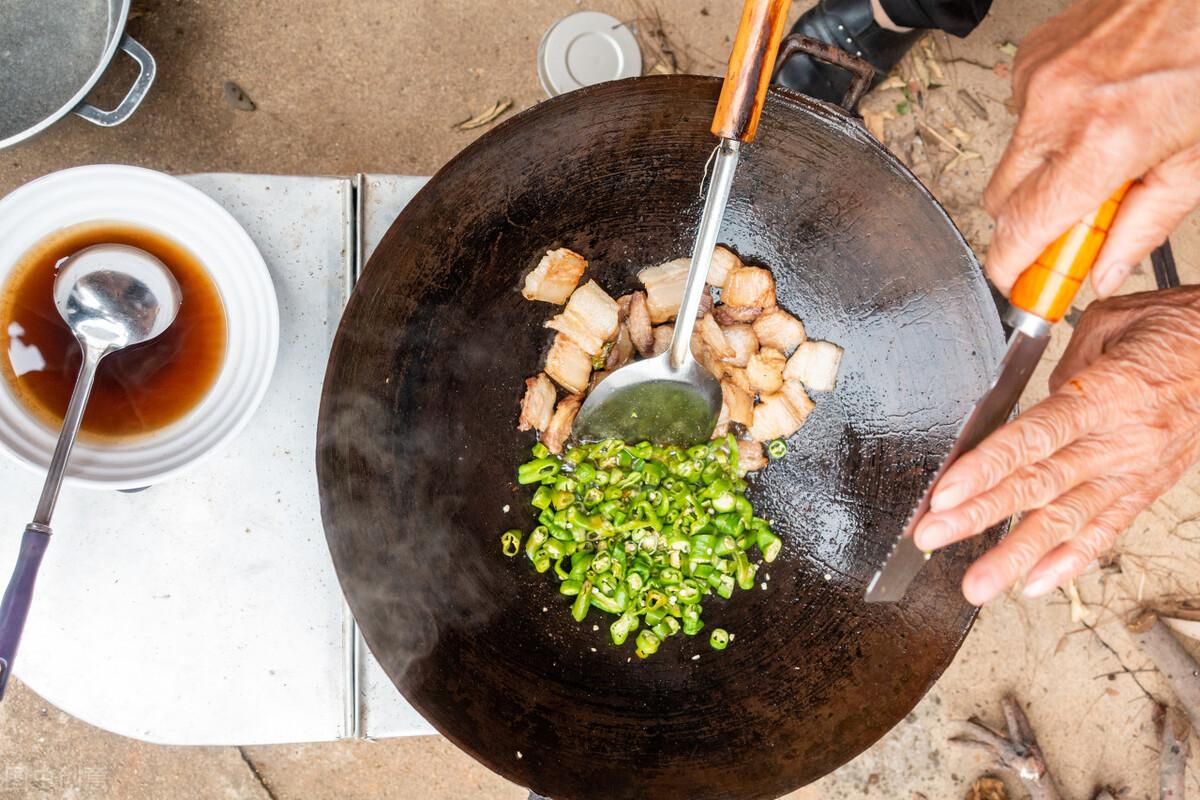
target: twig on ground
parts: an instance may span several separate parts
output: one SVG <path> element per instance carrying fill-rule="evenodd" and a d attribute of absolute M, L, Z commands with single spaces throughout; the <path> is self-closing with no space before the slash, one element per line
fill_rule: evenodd
<path fill-rule="evenodd" d="M 947 149 L 958 156 L 964 155 L 964 151 L 957 144 L 947 137 L 941 134 L 923 121 L 918 121 L 918 126 L 926 132 L 940 144 Z"/>
<path fill-rule="evenodd" d="M 454 127 L 460 130 L 470 130 L 482 127 L 496 120 L 513 106 L 513 102 L 511 98 L 504 97 L 497 101 L 488 109 L 476 115 L 470 117 L 458 123 Z"/>
<path fill-rule="evenodd" d="M 1097 629 L 1097 625 L 1081 619 L 1079 624 L 1092 633 L 1097 641 L 1113 656 L 1120 668 L 1120 672 L 1129 676 L 1133 682 L 1141 691 L 1145 698 L 1156 704 L 1157 700 L 1138 678 L 1136 672 L 1132 670 L 1124 663 L 1116 649 L 1109 644 L 1100 634 Z M 1065 594 L 1064 590 L 1060 589 L 1061 593 Z"/>
<path fill-rule="evenodd" d="M 1195 729 L 1200 730 L 1200 666 L 1181 644 L 1171 631 L 1159 618 L 1158 614 L 1148 609 L 1141 609 L 1134 614 L 1127 625 L 1127 629 L 1140 649 L 1154 664 L 1172 688 L 1179 705 L 1183 708 Z"/>
<path fill-rule="evenodd" d="M 1044 758 L 1028 719 L 1013 696 L 1005 696 L 1002 701 L 1007 730 L 1007 736 L 989 726 L 976 717 L 972 717 L 965 723 L 962 732 L 952 737 L 951 741 L 983 750 L 991 756 L 994 768 L 1009 772 L 1019 779 L 1032 800 L 1061 800 L 1061 796 L 1048 772 Z"/>
<path fill-rule="evenodd" d="M 943 63 L 950 64 L 964 64 L 991 72 L 993 71 L 995 65 L 964 57 L 955 57 L 953 58 L 943 59 Z"/>
<path fill-rule="evenodd" d="M 1155 724 L 1158 729 L 1161 743 L 1160 756 L 1160 800 L 1184 800 L 1187 768 L 1187 760 L 1190 750 L 1190 730 L 1187 721 L 1177 709 L 1160 705 L 1155 708 Z"/>

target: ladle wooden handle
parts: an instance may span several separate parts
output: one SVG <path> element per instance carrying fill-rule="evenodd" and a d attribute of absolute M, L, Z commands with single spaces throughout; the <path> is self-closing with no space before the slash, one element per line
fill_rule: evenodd
<path fill-rule="evenodd" d="M 1096 261 L 1121 203 L 1132 182 L 1123 185 L 1096 211 L 1074 225 L 1045 250 L 1034 263 L 1021 274 L 1010 293 L 1010 305 L 1055 324 L 1062 319 L 1070 308 L 1074 298 Z"/>
<path fill-rule="evenodd" d="M 754 139 L 782 37 L 791 0 L 745 0 L 741 19 L 729 61 L 727 71 L 711 129 L 718 137 L 748 142 Z"/>

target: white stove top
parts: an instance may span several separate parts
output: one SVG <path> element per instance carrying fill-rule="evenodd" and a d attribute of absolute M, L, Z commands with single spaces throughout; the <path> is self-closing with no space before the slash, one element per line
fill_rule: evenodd
<path fill-rule="evenodd" d="M 169 744 L 259 744 L 427 734 L 434 730 L 403 700 L 356 635 L 330 560 L 320 519 L 315 468 L 315 432 L 320 392 L 330 345 L 357 270 L 370 252 L 425 179 L 393 176 L 333 178 L 208 174 L 184 178 L 228 208 L 261 249 L 278 291 L 282 327 L 279 361 L 265 402 L 237 441 L 180 479 L 131 494 L 65 488 L 56 511 L 53 541 L 43 564 L 28 625 L 15 666 L 17 676 L 53 704 L 95 726 L 138 739 Z M 0 576 L 15 560 L 19 536 L 36 502 L 43 479 L 5 460 L 0 468 L 0 521 L 11 534 L 0 539 Z"/>

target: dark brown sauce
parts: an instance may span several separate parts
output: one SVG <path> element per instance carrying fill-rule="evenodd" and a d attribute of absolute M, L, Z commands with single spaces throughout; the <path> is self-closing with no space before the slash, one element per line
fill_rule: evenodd
<path fill-rule="evenodd" d="M 91 439 L 128 438 L 158 430 L 182 418 L 206 396 L 220 372 L 226 349 L 226 317 L 218 289 L 201 263 L 180 244 L 154 231 L 121 223 L 91 222 L 64 229 L 39 242 L 15 267 L 0 293 L 0 370 L 12 392 L 40 419 L 56 431 L 61 424 L 74 385 L 81 358 L 80 347 L 56 309 L 52 294 L 58 262 L 88 246 L 107 243 L 132 245 L 154 255 L 169 268 L 181 287 L 182 302 L 177 318 L 163 334 L 151 341 L 111 355 L 102 360 L 80 433 Z"/>

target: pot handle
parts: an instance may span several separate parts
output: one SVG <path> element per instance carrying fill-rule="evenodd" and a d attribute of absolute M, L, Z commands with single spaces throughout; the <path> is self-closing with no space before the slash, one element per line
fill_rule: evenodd
<path fill-rule="evenodd" d="M 73 113 L 92 123 L 104 127 L 113 127 L 126 121 L 137 109 L 147 93 L 156 76 L 156 61 L 147 49 L 128 35 L 124 35 L 119 48 L 136 61 L 139 67 L 139 74 L 124 98 L 116 108 L 110 111 L 100 109 L 84 101 L 73 109 Z"/>
<path fill-rule="evenodd" d="M 791 0 L 745 0 L 739 25 L 711 129 L 712 133 L 721 138 L 749 142 L 754 139 L 765 98 L 771 79 L 771 67 L 778 51 Z"/>
<path fill-rule="evenodd" d="M 828 43 L 798 34 L 794 34 L 787 37 L 783 42 L 772 78 L 773 82 L 787 61 L 797 54 L 804 54 L 851 72 L 852 80 L 839 106 L 852 113 L 860 100 L 869 88 L 876 69 L 868 62 Z"/>

